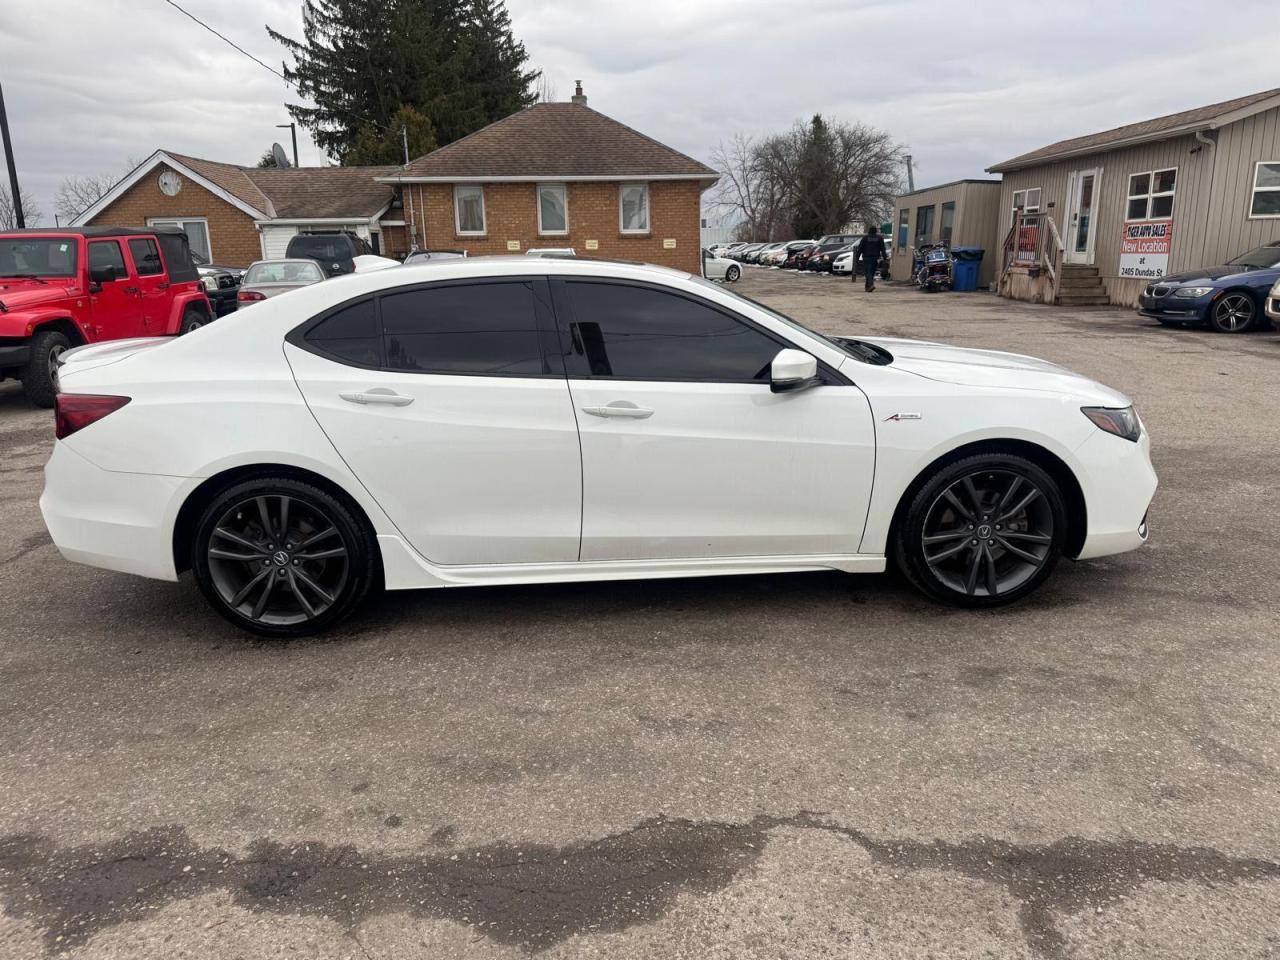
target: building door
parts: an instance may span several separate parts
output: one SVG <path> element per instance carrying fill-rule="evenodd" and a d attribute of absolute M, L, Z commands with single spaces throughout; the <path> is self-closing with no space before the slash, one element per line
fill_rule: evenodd
<path fill-rule="evenodd" d="M 1095 168 L 1073 172 L 1071 176 L 1070 198 L 1071 202 L 1064 240 L 1066 262 L 1076 264 L 1092 264 L 1094 260 L 1094 245 L 1096 229 L 1096 218 L 1095 211 L 1098 193 L 1099 170 Z"/>

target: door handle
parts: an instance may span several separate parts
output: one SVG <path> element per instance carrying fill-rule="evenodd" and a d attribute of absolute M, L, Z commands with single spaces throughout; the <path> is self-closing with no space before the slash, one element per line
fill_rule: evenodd
<path fill-rule="evenodd" d="M 405 406 L 413 402 L 413 397 L 398 394 L 388 388 L 374 388 L 364 392 L 341 393 L 340 397 L 344 400 L 362 405 L 373 404 L 379 404 L 395 406 Z"/>
<path fill-rule="evenodd" d="M 121 289 L 126 294 L 133 295 L 138 294 L 139 296 L 141 292 L 140 288 L 133 286 L 127 286 Z"/>
<path fill-rule="evenodd" d="M 628 401 L 615 401 L 607 405 L 582 407 L 584 413 L 595 416 L 607 418 L 618 418 L 645 419 L 653 415 L 654 411 L 651 409 L 639 407 Z"/>

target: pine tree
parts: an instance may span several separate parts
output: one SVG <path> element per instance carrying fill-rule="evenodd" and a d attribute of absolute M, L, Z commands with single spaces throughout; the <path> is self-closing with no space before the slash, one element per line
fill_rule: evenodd
<path fill-rule="evenodd" d="M 371 158 L 394 156 L 390 162 L 401 162 L 399 110 L 411 109 L 411 158 L 431 148 L 428 144 L 446 144 L 535 101 L 531 87 L 540 72 L 525 70 L 528 55 L 513 35 L 503 0 L 303 0 L 303 40 L 294 40 L 268 27 L 268 33 L 292 56 L 294 64 L 284 66 L 284 74 L 315 107 L 288 104 L 292 117 L 310 131 L 318 147 L 341 162 L 371 162 Z"/>

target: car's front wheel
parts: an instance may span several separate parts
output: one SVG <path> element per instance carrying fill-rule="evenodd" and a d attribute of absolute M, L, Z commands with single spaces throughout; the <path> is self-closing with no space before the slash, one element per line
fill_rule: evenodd
<path fill-rule="evenodd" d="M 210 502 L 199 521 L 193 543 L 192 568 L 202 592 L 218 612 L 241 628 L 266 636 L 278 637 L 307 635 L 327 629 L 351 613 L 379 582 L 376 539 L 364 520 L 326 490 L 286 477 L 260 477 L 231 486 Z"/>
<path fill-rule="evenodd" d="M 735 282 L 739 280 L 741 271 L 739 267 L 735 265 L 727 267 L 726 276 L 726 280 L 730 282 Z"/>
<path fill-rule="evenodd" d="M 1017 600 L 1035 590 L 1048 576 L 1061 556 L 1066 533 L 1066 514 L 1062 493 L 1053 478 L 1037 465 L 1021 457 L 1004 454 L 978 454 L 943 467 L 914 495 L 898 528 L 894 546 L 898 566 L 915 586 L 934 599 L 962 606 L 993 606 Z"/>
<path fill-rule="evenodd" d="M 1244 333 L 1253 326 L 1257 312 L 1257 306 L 1251 297 L 1245 293 L 1238 292 L 1228 294 L 1215 303 L 1210 313 L 1210 323 L 1216 331 L 1226 333 Z"/>
<path fill-rule="evenodd" d="M 57 392 L 57 369 L 60 357 L 71 345 L 67 336 L 61 332 L 46 330 L 38 333 L 31 339 L 29 359 L 20 376 L 24 391 L 31 402 L 39 407 L 52 408 L 55 404 Z"/>

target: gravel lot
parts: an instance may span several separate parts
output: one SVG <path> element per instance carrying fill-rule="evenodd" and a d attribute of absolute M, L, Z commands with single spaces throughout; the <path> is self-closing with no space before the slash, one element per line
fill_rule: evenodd
<path fill-rule="evenodd" d="M 1130 392 L 1152 431 L 1161 482 L 1147 548 L 1118 558 L 1061 567 L 1043 591 L 1016 608 L 982 614 L 933 607 L 890 576 L 809 575 L 393 594 L 350 629 L 317 641 L 271 644 L 244 638 L 206 609 L 193 583 L 161 584 L 68 564 L 51 547 L 35 506 L 51 438 L 50 414 L 32 410 L 9 383 L 0 396 L 0 957 L 215 958 L 801 957 L 1258 958 L 1280 956 L 1280 620 L 1275 599 L 1280 520 L 1274 507 L 1280 431 L 1280 334 L 1234 337 L 1161 329 L 1125 311 L 1056 309 L 1003 302 L 984 294 L 934 294 L 750 269 L 738 288 L 828 332 L 905 335 L 1039 354 Z"/>

